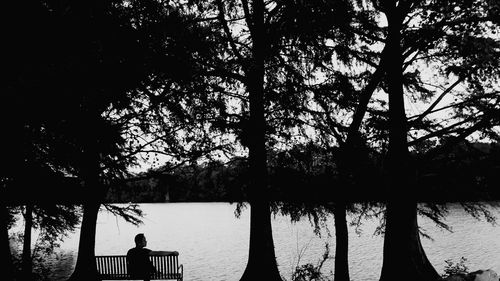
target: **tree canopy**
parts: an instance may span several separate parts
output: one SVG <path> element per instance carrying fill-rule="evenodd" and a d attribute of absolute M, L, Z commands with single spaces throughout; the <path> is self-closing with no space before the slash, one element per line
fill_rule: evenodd
<path fill-rule="evenodd" d="M 387 203 L 383 281 L 402 273 L 418 280 L 438 277 L 421 248 L 416 215 L 427 215 L 439 223 L 447 207 L 439 204 L 452 200 L 499 198 L 495 190 L 500 128 L 500 39 L 500 5 L 494 1 L 411 1 L 262 1 L 108 1 L 97 3 L 50 2 L 9 3 L 5 26 L 16 26 L 5 33 L 7 49 L 3 60 L 8 71 L 4 76 L 1 118 L 8 136 L 1 139 L 5 154 L 0 173 L 3 213 L 7 203 L 32 204 L 42 193 L 60 193 L 48 202 L 84 203 L 82 234 L 87 263 L 78 263 L 77 273 L 95 272 L 91 261 L 97 213 L 109 189 L 108 200 L 128 188 L 119 200 L 142 196 L 148 200 L 212 200 L 216 198 L 247 200 L 252 207 L 249 261 L 242 280 L 252 280 L 262 269 L 273 280 L 281 280 L 275 262 L 270 216 L 273 201 L 321 202 L 326 204 L 299 214 L 334 211 L 337 230 L 346 232 L 345 217 L 350 202 L 375 200 Z M 142 175 L 132 175 L 128 169 L 142 161 L 151 162 L 157 167 Z M 464 203 L 465 210 L 488 217 L 482 203 Z M 129 209 L 108 208 L 133 220 Z M 7 225 L 2 224 L 2 244 L 7 245 Z M 284 211 L 292 211 L 291 205 L 281 204 Z M 338 281 L 350 279 L 338 272 Z M 307 191 L 296 183 L 313 186 Z M 346 252 L 343 271 L 348 272 Z M 447 196 L 452 186 L 456 197 Z M 488 142 L 487 149 L 477 143 Z M 427 203 L 417 208 L 417 202 Z"/>

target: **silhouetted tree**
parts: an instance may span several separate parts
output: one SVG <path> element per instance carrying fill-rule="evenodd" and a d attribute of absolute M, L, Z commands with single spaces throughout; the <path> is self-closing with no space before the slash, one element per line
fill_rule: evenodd
<path fill-rule="evenodd" d="M 132 1 L 128 3 L 118 3 L 108 6 L 98 6 L 96 10 L 90 9 L 90 29 L 105 27 L 121 36 L 109 41 L 98 37 L 112 50 L 119 44 L 131 44 L 120 47 L 123 49 L 108 59 L 129 62 L 130 69 L 121 69 L 122 77 L 130 79 L 125 87 L 113 80 L 107 82 L 103 85 L 115 91 L 115 98 L 122 97 L 121 103 L 113 103 L 113 100 L 99 100 L 98 107 L 90 107 L 89 119 L 94 121 L 93 128 L 108 129 L 107 139 L 100 139 L 100 135 L 90 135 L 84 144 L 86 161 L 82 169 L 82 176 L 94 192 L 87 193 L 90 197 L 87 205 L 88 216 L 84 205 L 84 213 L 77 265 L 71 279 L 94 278 L 95 264 L 93 253 L 95 238 L 95 224 L 100 204 L 109 186 L 122 183 L 125 179 L 119 179 L 127 165 L 131 163 L 139 154 L 146 155 L 146 160 L 153 154 L 161 154 L 170 158 L 170 163 L 162 170 L 155 172 L 158 175 L 186 161 L 193 161 L 215 150 L 213 136 L 205 126 L 206 119 L 210 119 L 212 112 L 218 110 L 203 101 L 214 102 L 205 96 L 205 79 L 195 76 L 198 70 L 192 61 L 195 56 L 211 57 L 210 50 L 204 43 L 204 30 L 197 25 L 197 21 L 182 10 L 182 5 L 169 4 L 153 1 Z M 136 223 L 135 217 L 127 216 L 128 209 L 122 211 L 106 206 Z M 103 36 L 107 33 L 96 33 Z M 100 50 L 92 50 L 98 54 Z M 219 143 L 217 147 L 224 146 Z"/>
<path fill-rule="evenodd" d="M 483 71 L 495 69 L 498 61 L 491 60 L 496 43 L 487 38 L 491 26 L 487 23 L 492 20 L 489 8 L 497 7 L 488 3 L 454 3 L 453 5 L 434 2 L 415 3 L 410 1 L 373 3 L 387 17 L 387 28 L 385 42 L 387 48 L 386 83 L 384 88 L 389 98 L 388 126 L 389 138 L 386 164 L 388 176 L 387 186 L 390 196 L 387 203 L 386 226 L 384 242 L 384 259 L 381 280 L 392 280 L 403 277 L 410 280 L 432 280 L 440 278 L 426 257 L 420 241 L 417 219 L 417 202 L 415 170 L 409 154 L 407 137 L 409 128 L 405 110 L 405 88 L 410 92 L 414 91 L 422 95 L 433 93 L 418 83 L 423 79 L 420 72 L 411 68 L 415 60 L 430 58 L 444 64 L 439 67 L 443 70 L 457 75 L 459 80 L 465 79 L 475 95 L 483 93 L 487 84 L 482 84 L 478 78 L 484 79 Z M 464 51 L 468 44 L 479 44 L 484 48 L 478 54 L 472 50 Z M 481 124 L 485 119 L 492 122 L 496 118 L 487 114 L 477 119 L 475 126 Z M 499 73 L 492 72 L 487 79 L 497 79 Z M 487 51 L 485 56 L 479 54 Z M 475 130 L 480 127 L 472 126 Z M 452 65 L 448 64 L 452 60 Z"/>
<path fill-rule="evenodd" d="M 53 39 L 45 31 L 52 23 L 41 6 L 35 3 L 23 3 L 18 2 L 9 4 L 5 8 L 10 11 L 3 19 L 5 26 L 10 26 L 5 38 L 9 42 L 4 61 L 9 71 L 3 84 L 2 111 L 1 119 L 5 122 L 5 131 L 9 136 L 2 139 L 2 148 L 6 151 L 4 160 L 1 167 L 2 197 L 1 207 L 5 208 L 7 204 L 21 204 L 33 200 L 34 196 L 30 196 L 31 191 L 40 190 L 39 185 L 44 186 L 47 194 L 53 185 L 59 183 L 60 176 L 53 171 L 61 167 L 59 161 L 54 161 L 54 154 L 50 151 L 55 148 L 54 142 L 49 146 L 48 141 L 50 133 L 40 124 L 46 124 L 50 118 L 45 114 L 39 114 L 44 111 L 51 112 L 58 107 L 50 95 L 46 95 L 46 83 L 54 73 L 51 69 L 50 56 L 54 50 L 43 44 L 35 46 L 33 42 L 43 42 L 47 39 Z M 12 279 L 12 272 L 9 245 L 8 240 L 1 240 L 6 243 L 2 248 L 2 254 L 6 261 L 6 280 Z M 2 217 L 2 232 L 7 236 L 6 218 Z M 12 198 L 12 191 L 16 191 L 25 198 Z"/>
<path fill-rule="evenodd" d="M 54 250 L 64 238 L 69 231 L 73 231 L 79 222 L 80 217 L 79 208 L 74 205 L 57 205 L 49 203 L 41 203 L 37 205 L 33 203 L 28 203 L 25 207 L 10 207 L 12 216 L 24 218 L 24 229 L 22 233 L 21 271 L 17 278 L 24 280 L 35 280 L 40 277 L 47 277 L 40 275 L 44 273 L 36 271 L 35 269 L 44 267 L 43 261 L 46 256 L 52 254 Z M 38 236 L 34 248 L 30 247 L 33 243 L 31 232 L 38 229 Z"/>
<path fill-rule="evenodd" d="M 236 135 L 242 145 L 249 148 L 249 164 L 254 182 L 248 190 L 252 206 L 253 220 L 251 233 L 251 246 L 248 270 L 246 276 L 262 270 L 268 270 L 271 276 L 278 276 L 275 264 L 269 216 L 269 207 L 266 178 L 266 147 L 276 145 L 280 140 L 293 141 L 290 127 L 297 126 L 303 108 L 306 102 L 305 96 L 307 80 L 313 76 L 314 68 L 307 66 L 319 56 L 308 58 L 308 42 L 321 39 L 317 34 L 331 31 L 332 26 L 344 24 L 349 18 L 343 15 L 347 8 L 342 1 L 331 5 L 320 2 L 308 3 L 269 3 L 265 5 L 257 1 L 250 3 L 224 3 L 215 0 L 213 3 L 194 2 L 194 6 L 186 9 L 199 18 L 193 20 L 205 24 L 214 31 L 206 35 L 213 41 L 207 43 L 206 47 L 215 46 L 219 48 L 219 53 L 209 53 L 197 51 L 198 56 L 195 61 L 199 66 L 195 74 L 206 80 L 205 99 L 200 101 L 206 107 L 210 106 L 210 98 L 218 95 L 220 102 L 211 105 L 219 109 L 219 114 L 214 116 L 212 123 L 224 132 Z M 188 87 L 186 92 L 182 86 L 180 91 L 196 97 L 192 88 Z M 241 109 L 234 109 L 234 103 L 240 103 Z M 247 91 L 241 92 L 243 86 Z"/>
<path fill-rule="evenodd" d="M 410 148 L 432 138 L 446 140 L 427 152 L 423 159 L 432 159 L 432 155 L 442 154 L 474 132 L 482 130 L 491 138 L 495 139 L 497 134 L 487 123 L 497 124 L 495 105 L 498 101 L 498 91 L 482 81 L 489 81 L 490 85 L 496 85 L 498 60 L 493 57 L 496 43 L 490 38 L 495 29 L 495 12 L 499 7 L 492 3 L 482 3 L 482 8 L 466 3 L 454 3 L 453 9 L 448 3 L 439 3 L 431 1 L 399 3 L 400 8 L 390 9 L 391 3 L 372 1 L 354 3 L 356 12 L 353 17 L 353 24 L 343 31 L 354 33 L 356 44 L 339 44 L 333 47 L 334 53 L 333 66 L 324 70 L 326 82 L 318 84 L 314 90 L 315 100 L 323 111 L 309 111 L 316 121 L 315 126 L 323 137 L 326 145 L 340 145 L 336 159 L 343 182 L 350 182 L 365 178 L 373 179 L 376 174 L 368 176 L 363 168 L 368 153 L 359 153 L 369 146 L 381 152 L 385 152 L 386 136 L 393 137 L 390 155 L 396 155 L 397 163 L 391 166 L 392 156 L 388 157 L 388 167 L 402 168 L 406 165 L 411 175 L 416 164 L 409 164 L 409 154 L 401 147 L 409 147 L 401 142 L 408 129 L 410 136 L 416 138 L 409 142 Z M 403 97 L 403 90 L 393 86 L 399 79 L 414 101 L 424 101 L 437 94 L 437 99 L 420 114 L 410 117 L 410 126 L 403 125 L 406 119 L 402 98 L 396 104 L 394 98 L 389 103 L 390 115 L 380 109 L 387 108 L 386 100 L 380 98 L 380 90 L 394 96 L 389 89 L 396 90 Z M 425 73 L 424 62 L 436 72 L 436 76 L 443 77 L 449 75 L 459 77 L 456 81 L 439 93 L 426 84 L 429 78 Z M 477 95 L 469 95 L 455 91 L 464 100 L 436 110 L 436 105 L 458 85 L 464 85 Z M 447 120 L 449 126 L 443 127 L 443 118 L 425 119 L 431 114 L 451 108 L 457 109 L 457 113 Z M 380 14 L 395 15 L 401 31 L 389 33 L 386 21 L 379 18 Z M 418 227 L 413 227 L 415 234 L 413 240 L 417 242 L 413 256 L 418 256 L 424 268 L 429 267 L 418 240 Z M 433 212 L 423 207 L 419 212 L 432 217 Z M 398 171 L 392 171 L 395 180 L 405 174 Z M 402 54 L 404 62 L 396 63 L 397 52 Z M 343 267 L 347 268 L 347 255 L 339 255 L 340 260 L 345 260 Z M 392 192 L 385 190 L 379 194 L 393 197 Z M 402 74 L 389 73 L 389 69 L 397 68 Z M 401 32 L 395 35 L 399 43 L 394 43 L 389 36 Z M 398 255 L 394 255 L 393 261 L 405 261 Z M 433 85 L 441 85 L 443 80 L 432 80 Z M 345 115 L 349 116 L 350 124 L 341 119 Z M 404 50 L 390 50 L 397 44 Z M 398 111 L 397 123 L 391 124 L 389 120 L 395 120 Z M 483 50 L 475 53 L 473 45 Z M 483 72 L 496 73 L 486 77 Z M 394 143 L 394 136 L 399 136 L 398 142 Z M 393 245 L 391 249 L 403 249 Z M 417 188 L 413 185 L 412 189 L 415 193 Z M 345 241 L 337 245 L 347 245 Z M 479 112 L 471 116 L 470 112 Z M 435 270 L 429 269 L 430 275 Z M 340 216 L 336 221 L 342 222 Z"/>
<path fill-rule="evenodd" d="M 31 232 L 33 224 L 33 205 L 28 204 L 25 209 L 24 215 L 25 223 L 23 239 L 22 265 L 22 275 L 23 280 L 32 280 L 32 267 L 31 244 Z"/>
<path fill-rule="evenodd" d="M 8 61 L 12 69 L 8 82 L 8 97 L 13 96 L 11 101 L 22 106 L 24 115 L 13 118 L 11 134 L 23 137 L 16 141 L 23 149 L 13 156 L 14 163 L 23 163 L 14 167 L 12 176 L 7 178 L 12 182 L 11 186 L 22 186 L 34 191 L 37 183 L 36 176 L 44 177 L 59 173 L 79 178 L 84 184 L 85 195 L 79 203 L 84 203 L 84 217 L 82 225 L 79 255 L 73 279 L 97 279 L 94 254 L 95 224 L 100 201 L 105 193 L 104 183 L 123 172 L 127 161 L 117 161 L 123 141 L 120 132 L 121 128 L 112 123 L 105 113 L 121 107 L 127 103 L 127 90 L 137 85 L 141 77 L 140 52 L 130 26 L 126 26 L 117 15 L 111 13 L 113 5 L 109 3 L 95 3 L 87 5 L 45 2 L 41 1 L 15 5 L 11 9 L 17 33 L 12 34 L 12 57 Z M 35 46 L 31 40 L 38 42 Z"/>
<path fill-rule="evenodd" d="M 236 2 L 214 1 L 210 3 L 195 2 L 197 10 L 222 36 L 217 39 L 224 43 L 217 59 L 210 67 L 210 75 L 223 78 L 225 83 L 218 82 L 218 87 L 224 87 L 227 92 L 222 92 L 225 97 L 230 97 L 241 106 L 240 110 L 226 112 L 220 126 L 225 131 L 235 134 L 243 146 L 248 148 L 249 155 L 248 159 L 250 179 L 248 193 L 251 209 L 250 247 L 248 264 L 241 280 L 251 280 L 264 275 L 271 280 L 281 280 L 276 264 L 271 229 L 267 175 L 267 151 L 269 147 L 279 144 L 280 139 L 292 141 L 290 128 L 297 125 L 295 117 L 301 114 L 296 105 L 304 104 L 307 80 L 313 76 L 312 68 L 308 68 L 306 63 L 308 46 L 305 42 L 317 40 L 317 33 L 330 31 L 334 25 L 344 22 L 345 6 L 316 1 L 309 3 L 249 1 Z"/>

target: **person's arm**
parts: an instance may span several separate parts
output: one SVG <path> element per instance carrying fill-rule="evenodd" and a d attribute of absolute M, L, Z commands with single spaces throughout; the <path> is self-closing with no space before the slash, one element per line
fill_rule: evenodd
<path fill-rule="evenodd" d="M 151 251 L 150 250 L 149 255 L 178 255 L 178 252 L 176 251 Z"/>

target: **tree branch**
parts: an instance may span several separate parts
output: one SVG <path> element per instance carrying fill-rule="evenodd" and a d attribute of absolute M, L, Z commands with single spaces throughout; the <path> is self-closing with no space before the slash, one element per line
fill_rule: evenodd
<path fill-rule="evenodd" d="M 427 114 L 431 114 L 434 113 L 447 109 L 464 105 L 471 103 L 477 100 L 483 99 L 484 98 L 488 98 L 488 97 L 497 95 L 500 92 L 496 91 L 491 93 L 480 96 L 475 96 L 467 100 L 457 103 L 452 104 L 442 107 L 441 108 L 429 111 Z M 421 114 L 413 116 L 409 117 L 408 116 L 408 121 L 412 122 L 410 123 L 415 123 L 415 121 L 410 121 L 413 119 L 418 118 Z"/>
<path fill-rule="evenodd" d="M 353 120 L 349 127 L 348 132 L 348 140 L 350 135 L 354 135 L 351 138 L 358 132 L 365 114 L 367 110 L 368 104 L 373 94 L 381 80 L 385 71 L 384 71 L 386 47 L 384 47 L 379 64 L 365 88 L 361 91 L 360 95 L 360 99 L 357 107 L 355 111 L 353 116 Z"/>
<path fill-rule="evenodd" d="M 217 0 L 217 4 L 219 11 L 219 13 L 218 17 L 220 21 L 229 43 L 232 51 L 237 58 L 242 62 L 240 63 L 244 63 L 244 60 L 235 43 L 228 25 L 228 23 L 225 18 L 225 12 L 224 5 L 221 0 Z"/>
<path fill-rule="evenodd" d="M 441 94 L 424 112 L 419 115 L 411 117 L 412 118 L 417 118 L 411 123 L 417 123 L 421 122 L 424 118 L 432 112 L 432 111 L 443 98 L 449 93 L 460 83 L 466 78 L 462 77 L 461 77 L 454 82 L 454 83 L 441 93 Z M 410 118 L 407 119 L 410 120 Z"/>
<path fill-rule="evenodd" d="M 433 132 L 429 134 L 414 140 L 408 143 L 409 146 L 412 146 L 422 141 L 429 139 L 433 137 L 441 136 L 447 133 L 451 132 L 452 129 L 472 121 L 479 118 L 484 118 L 484 114 L 476 118 L 475 116 L 474 116 L 458 122 L 451 125 L 445 128 Z M 472 128 L 475 126 L 471 127 Z"/>

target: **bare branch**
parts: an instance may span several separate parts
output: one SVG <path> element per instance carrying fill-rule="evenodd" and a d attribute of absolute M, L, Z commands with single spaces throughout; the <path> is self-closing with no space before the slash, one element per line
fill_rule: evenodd
<path fill-rule="evenodd" d="M 429 115 L 442 99 L 449 93 L 460 83 L 466 78 L 462 77 L 461 77 L 456 81 L 439 95 L 439 96 L 424 112 L 419 115 L 410 118 L 417 118 L 411 123 L 418 123 L 422 121 L 427 115 Z M 409 117 L 408 120 L 410 119 Z"/>

